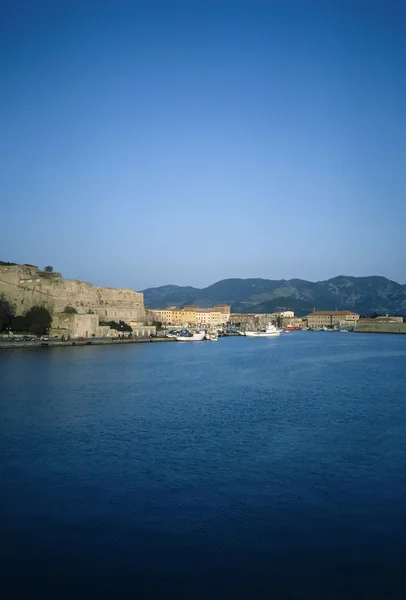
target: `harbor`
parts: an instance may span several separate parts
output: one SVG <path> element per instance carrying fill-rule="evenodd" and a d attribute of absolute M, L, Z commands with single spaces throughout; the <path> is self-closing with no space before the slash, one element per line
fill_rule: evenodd
<path fill-rule="evenodd" d="M 186 304 L 170 305 L 163 308 L 153 308 L 145 304 L 143 293 L 127 289 L 98 287 L 86 282 L 64 279 L 60 273 L 25 264 L 1 263 L 0 268 L 0 328 L 0 349 L 63 347 L 90 345 L 111 345 L 169 341 L 187 342 L 216 341 L 222 337 L 232 336 L 257 337 L 275 337 L 300 331 L 323 332 L 388 333 L 406 334 L 406 327 L 401 316 L 380 315 L 374 314 L 369 317 L 347 309 L 321 310 L 314 308 L 311 313 L 298 315 L 292 310 L 286 308 L 270 312 L 235 312 L 231 304 L 220 303 L 209 305 Z"/>
<path fill-rule="evenodd" d="M 177 342 L 184 343 L 195 342 L 216 341 L 222 338 L 233 337 L 258 338 L 275 338 L 281 336 L 302 333 L 346 333 L 393 334 L 406 334 L 406 324 L 400 321 L 392 322 L 369 319 L 360 319 L 354 328 L 344 327 L 290 327 L 278 328 L 270 323 L 264 329 L 248 330 L 242 329 L 200 330 L 196 331 L 184 328 L 180 330 L 164 330 L 148 337 L 141 336 L 123 335 L 115 337 L 102 337 L 62 339 L 57 337 L 44 339 L 27 336 L 0 336 L 0 350 L 26 348 L 60 348 L 94 346 L 118 346 L 140 344 Z"/>

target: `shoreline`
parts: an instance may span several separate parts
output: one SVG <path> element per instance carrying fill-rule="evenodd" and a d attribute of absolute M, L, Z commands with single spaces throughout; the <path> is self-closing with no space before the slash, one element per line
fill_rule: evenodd
<path fill-rule="evenodd" d="M 24 349 L 33 348 L 64 348 L 71 347 L 94 346 L 103 346 L 120 345 L 146 343 L 176 342 L 177 340 L 173 338 L 136 338 L 132 339 L 91 339 L 84 341 L 79 341 L 72 340 L 63 342 L 58 340 L 45 342 L 44 341 L 32 342 L 0 342 L 0 350 L 24 348 Z"/>

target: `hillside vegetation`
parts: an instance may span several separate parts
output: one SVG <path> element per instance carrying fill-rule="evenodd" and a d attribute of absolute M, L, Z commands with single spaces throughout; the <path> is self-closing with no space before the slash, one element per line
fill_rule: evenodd
<path fill-rule="evenodd" d="M 186 286 L 169 285 L 143 290 L 146 308 L 161 308 L 171 305 L 181 307 L 188 304 L 196 304 L 205 308 L 220 303 L 230 304 L 233 312 L 271 312 L 290 309 L 299 315 L 304 315 L 314 310 L 348 309 L 363 314 L 377 313 L 406 315 L 406 286 L 379 276 L 361 277 L 339 276 L 325 281 L 313 282 L 299 279 L 283 280 L 253 279 L 226 279 L 202 289 Z"/>

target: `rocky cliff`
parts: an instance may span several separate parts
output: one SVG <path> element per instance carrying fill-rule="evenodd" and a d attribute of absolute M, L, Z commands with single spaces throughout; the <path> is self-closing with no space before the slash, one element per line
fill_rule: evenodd
<path fill-rule="evenodd" d="M 17 315 L 23 314 L 27 309 L 34 305 L 45 305 L 52 313 L 61 313 L 67 305 L 75 308 L 79 314 L 85 314 L 91 311 L 105 321 L 114 320 L 122 320 L 128 323 L 131 321 L 143 323 L 145 319 L 144 300 L 143 294 L 129 289 L 98 287 L 86 282 L 75 280 L 66 280 L 62 278 L 60 273 L 49 273 L 42 271 L 37 267 L 28 265 L 14 265 L 10 266 L 0 266 L 0 291 L 13 305 Z"/>

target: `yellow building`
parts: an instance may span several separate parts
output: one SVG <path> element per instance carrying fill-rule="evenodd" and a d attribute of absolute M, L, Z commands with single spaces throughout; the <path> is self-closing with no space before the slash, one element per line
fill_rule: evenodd
<path fill-rule="evenodd" d="M 198 308 L 195 313 L 196 317 L 196 324 L 202 327 L 206 327 L 210 326 L 211 322 L 211 317 L 212 313 L 210 308 Z"/>
<path fill-rule="evenodd" d="M 189 305 L 181 309 L 176 307 L 169 307 L 162 309 L 149 309 L 147 312 L 148 316 L 153 320 L 161 322 L 165 325 L 185 325 L 183 326 L 193 325 L 201 327 L 219 327 L 224 325 L 230 320 L 230 306 L 226 305 L 217 305 L 211 308 L 202 308 L 195 305 Z"/>
<path fill-rule="evenodd" d="M 360 317 L 359 314 L 346 310 L 340 311 L 319 311 L 309 314 L 306 318 L 308 322 L 308 326 L 311 328 L 330 327 L 338 326 L 343 327 L 354 327 Z"/>
<path fill-rule="evenodd" d="M 231 308 L 229 305 L 223 304 L 218 304 L 214 306 L 213 311 L 213 312 L 217 312 L 220 313 L 222 323 L 225 324 L 229 322 L 230 320 Z"/>

